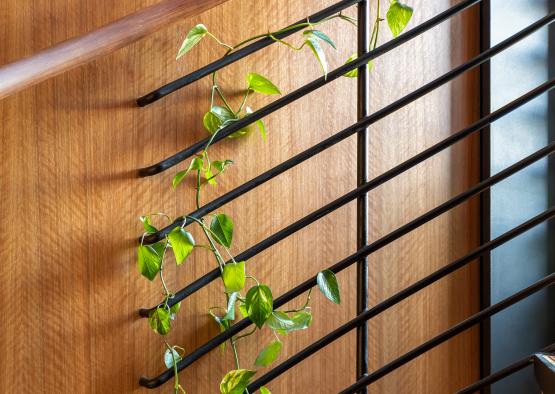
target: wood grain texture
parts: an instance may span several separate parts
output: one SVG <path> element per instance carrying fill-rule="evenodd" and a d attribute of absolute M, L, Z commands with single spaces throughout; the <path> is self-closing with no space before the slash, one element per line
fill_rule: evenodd
<path fill-rule="evenodd" d="M 159 283 L 150 283 L 136 273 L 135 239 L 141 230 L 138 215 L 162 210 L 173 216 L 193 210 L 193 193 L 187 181 L 176 193 L 169 186 L 175 171 L 144 179 L 135 178 L 136 170 L 178 151 L 205 136 L 200 120 L 209 103 L 209 82 L 205 79 L 141 110 L 132 104 L 135 98 L 176 77 L 208 63 L 223 52 L 209 41 L 178 64 L 173 58 L 187 29 L 200 21 L 220 36 L 233 41 L 286 25 L 334 2 L 329 0 L 279 2 L 275 0 L 231 0 L 213 9 L 153 34 L 143 40 L 0 101 L 0 193 L 2 200 L 0 207 L 0 313 L 3 317 L 0 337 L 0 393 L 115 393 L 148 392 L 137 385 L 139 375 L 154 375 L 163 370 L 162 343 L 136 311 L 159 301 Z M 207 202 L 354 122 L 356 115 L 356 82 L 345 77 L 266 118 L 269 140 L 266 144 L 255 134 L 243 140 L 228 140 L 213 147 L 213 159 L 233 159 L 236 163 L 204 198 Z M 356 138 L 351 138 L 222 208 L 236 220 L 234 252 L 238 252 L 356 187 Z M 5 0 L 0 3 L 0 63 L 10 62 L 156 3 L 152 0 L 96 1 Z M 371 127 L 370 172 L 374 176 L 427 147 L 475 118 L 477 111 L 477 75 L 471 73 Z M 478 269 L 470 266 L 371 321 L 370 328 L 371 367 L 376 368 L 478 310 Z M 371 306 L 470 249 L 478 242 L 477 201 L 473 201 L 425 226 L 373 256 L 370 261 Z M 477 182 L 479 165 L 476 140 L 467 140 L 370 194 L 371 241 Z M 471 10 L 375 62 L 372 83 L 372 110 L 379 108 L 466 59 L 478 50 L 477 13 Z M 351 203 L 250 260 L 248 269 L 278 295 L 356 250 L 355 205 Z M 478 375 L 478 331 L 471 331 L 445 344 L 370 387 L 372 393 L 446 393 L 473 381 Z M 355 337 L 351 333 L 269 384 L 274 393 L 334 393 L 355 381 Z M 273 45 L 221 72 L 221 85 L 230 96 L 243 87 L 244 75 L 251 70 L 266 75 L 286 93 L 319 76 L 319 66 L 309 53 L 298 53 Z M 287 336 L 281 361 L 355 316 L 355 267 L 340 274 L 343 304 L 335 306 L 316 293 L 313 298 L 313 328 Z M 191 350 L 219 332 L 207 315 L 207 307 L 223 303 L 220 283 L 215 282 L 185 301 L 169 341 Z M 221 376 L 232 366 L 232 354 L 213 351 L 180 375 L 189 393 L 216 393 Z M 196 251 L 192 260 L 178 268 L 168 268 L 169 287 L 174 291 L 215 267 L 208 254 Z M 333 68 L 341 64 L 356 48 L 354 27 L 333 21 L 326 29 L 340 50 L 328 52 Z M 272 339 L 265 333 L 240 344 L 242 366 L 250 368 L 259 350 Z M 450 6 L 448 0 L 414 0 L 416 23 Z M 251 105 L 257 108 L 272 98 L 260 98 Z M 153 392 L 171 392 L 170 384 Z M 382 40 L 390 38 L 384 26 Z"/>
<path fill-rule="evenodd" d="M 162 27 L 166 27 L 179 18 L 186 16 L 192 17 L 223 2 L 226 0 L 164 0 L 157 4 L 147 7 L 83 35 L 67 40 L 52 47 L 43 50 L 31 56 L 0 67 L 0 99 L 28 87 L 41 82 L 70 69 L 86 63 L 98 57 L 112 52 L 152 33 Z"/>

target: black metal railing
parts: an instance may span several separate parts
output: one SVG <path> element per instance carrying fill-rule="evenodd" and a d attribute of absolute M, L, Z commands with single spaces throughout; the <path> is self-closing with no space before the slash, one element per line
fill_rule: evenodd
<path fill-rule="evenodd" d="M 534 354 L 524 358 L 478 381 L 456 392 L 456 394 L 469 394 L 474 393 L 487 387 L 496 382 L 521 370 L 533 364 L 534 362 Z M 545 348 L 540 350 L 540 352 L 555 352 L 555 344 L 551 344 Z"/>
<path fill-rule="evenodd" d="M 368 341 L 366 323 L 371 319 L 428 286 L 555 216 L 555 206 L 477 248 L 372 307 L 368 306 L 367 257 L 474 196 L 480 195 L 497 184 L 555 151 L 554 142 L 492 176 L 382 237 L 368 244 L 368 226 L 367 193 L 494 122 L 555 87 L 555 78 L 549 80 L 504 106 L 373 179 L 368 181 L 367 164 L 368 126 L 404 107 L 464 73 L 483 64 L 512 45 L 555 20 L 555 13 L 549 14 L 493 47 L 374 113 L 369 115 L 367 62 L 407 42 L 464 10 L 483 1 L 479 0 L 463 1 L 372 51 L 368 49 L 369 7 L 368 0 L 344 0 L 309 17 L 310 21 L 318 21 L 356 4 L 358 8 L 358 59 L 328 73 L 327 78 L 321 77 L 273 102 L 250 115 L 219 130 L 214 143 L 336 79 L 349 71 L 358 68 L 358 121 L 352 125 L 177 220 L 159 231 L 144 238 L 144 243 L 154 243 L 164 238 L 174 227 L 190 225 L 186 217 L 200 218 L 334 145 L 357 133 L 357 187 L 351 191 L 293 223 L 237 255 L 236 259 L 246 261 L 298 231 L 348 203 L 357 199 L 357 251 L 328 268 L 335 274 L 357 263 L 357 316 L 270 370 L 249 385 L 248 391 L 252 393 L 302 361 L 352 330 L 357 330 L 357 359 L 356 382 L 341 393 L 366 392 L 367 386 L 422 354 L 517 302 L 555 283 L 555 273 L 494 305 L 488 307 L 373 372 L 368 372 Z M 270 45 L 274 40 L 262 39 L 246 47 L 160 88 L 139 99 L 138 104 L 142 106 L 153 102 L 215 71 Z M 181 371 L 253 323 L 247 318 L 240 321 L 183 357 L 177 364 L 177 369 Z M 139 170 L 140 176 L 150 176 L 161 172 L 190 157 L 206 146 L 207 138 L 152 166 Z M 220 277 L 220 271 L 215 269 L 181 289 L 168 301 L 171 307 Z M 527 358 L 477 382 L 461 391 L 467 393 L 480 389 L 531 364 Z M 274 307 L 278 308 L 315 286 L 317 281 L 315 275 L 274 300 Z M 154 389 L 172 378 L 174 371 L 169 369 L 154 378 L 140 378 L 140 385 Z M 154 307 L 139 310 L 142 317 L 147 317 Z M 298 30 L 292 28 L 283 33 L 282 38 Z"/>

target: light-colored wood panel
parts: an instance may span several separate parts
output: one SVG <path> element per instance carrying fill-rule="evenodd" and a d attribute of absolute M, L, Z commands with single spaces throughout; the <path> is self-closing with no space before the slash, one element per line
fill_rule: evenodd
<path fill-rule="evenodd" d="M 70 39 L 43 50 L 27 58 L 0 67 L 0 99 L 28 87 L 43 81 L 77 66 L 87 63 L 100 56 L 107 54 L 127 45 L 161 28 L 170 24 L 181 17 L 196 15 L 223 2 L 225 0 L 166 0 L 141 10 L 81 36 Z"/>
<path fill-rule="evenodd" d="M 439 141 L 475 120 L 479 113 L 477 97 L 478 73 L 470 72 L 372 126 L 370 172 L 375 176 Z M 460 270 L 401 303 L 370 324 L 371 350 L 371 366 L 376 369 L 475 312 L 479 306 L 478 267 L 473 265 Z M 370 257 L 371 306 L 471 250 L 479 241 L 478 214 L 478 199 L 473 199 L 406 236 Z M 479 164 L 476 138 L 469 138 L 389 182 L 370 194 L 370 238 L 375 239 L 429 210 L 478 182 Z M 373 108 L 380 108 L 429 81 L 477 54 L 479 38 L 477 9 L 470 9 L 402 47 L 377 60 L 371 87 Z M 386 377 L 372 387 L 371 393 L 450 392 L 479 377 L 479 332 L 475 329 L 457 337 Z M 423 12 L 415 15 L 416 20 L 422 21 L 454 4 L 449 1 L 424 2 Z"/>
<path fill-rule="evenodd" d="M 190 183 L 175 192 L 169 186 L 174 170 L 150 178 L 136 179 L 136 168 L 151 164 L 206 136 L 200 120 L 208 105 L 208 81 L 201 81 L 142 110 L 133 106 L 133 100 L 157 86 L 213 60 L 222 52 L 209 42 L 179 63 L 173 61 L 176 49 L 189 28 L 199 21 L 230 41 L 286 25 L 334 2 L 330 0 L 276 2 L 272 0 L 232 0 L 195 18 L 188 18 L 135 44 L 1 101 L 0 236 L 0 313 L 4 317 L 0 334 L 0 391 L 10 393 L 114 393 L 147 392 L 136 384 L 140 375 L 154 375 L 163 370 L 161 342 L 137 314 L 137 309 L 159 301 L 159 287 L 138 276 L 135 260 L 136 237 L 141 231 L 138 215 L 161 210 L 173 216 L 193 210 Z M 222 142 L 213 148 L 213 158 L 232 158 L 237 163 L 206 196 L 205 202 L 244 182 L 354 122 L 356 114 L 356 81 L 341 79 L 266 118 L 270 138 L 266 144 L 258 136 Z M 355 187 L 355 138 L 351 138 L 222 208 L 236 220 L 235 252 L 242 250 Z M 376 368 L 476 310 L 478 303 L 476 269 L 468 269 L 446 279 L 371 322 L 371 366 Z M 7 0 L 0 4 L 2 44 L 0 58 L 5 63 L 117 19 L 155 1 L 70 1 L 64 2 Z M 457 129 L 476 115 L 475 74 L 434 93 L 371 128 L 371 174 L 376 175 Z M 477 242 L 476 201 L 437 220 L 371 257 L 371 305 L 465 252 Z M 466 142 L 370 193 L 372 240 L 466 188 L 477 179 L 476 144 Z M 372 83 L 372 110 L 381 107 L 461 61 L 477 49 L 476 13 L 468 13 L 375 62 Z M 255 257 L 248 269 L 279 294 L 356 250 L 355 205 L 351 203 Z M 472 332 L 446 344 L 372 386 L 370 391 L 382 393 L 444 393 L 471 381 L 478 374 L 478 332 Z M 354 337 L 351 333 L 269 384 L 274 393 L 313 391 L 331 394 L 354 382 L 355 358 Z M 221 72 L 221 83 L 227 93 L 240 88 L 245 74 L 254 70 L 268 76 L 286 93 L 319 76 L 319 67 L 309 53 L 296 53 L 273 45 Z M 314 324 L 310 330 L 288 336 L 281 361 L 355 316 L 355 269 L 349 269 L 338 275 L 343 289 L 343 306 L 334 306 L 315 293 L 313 300 Z M 191 350 L 218 333 L 206 313 L 208 307 L 221 302 L 220 283 L 213 283 L 186 300 L 170 340 Z M 232 364 L 231 355 L 213 351 L 180 375 L 190 393 L 217 392 L 218 382 Z M 209 255 L 195 252 L 193 260 L 168 274 L 170 287 L 176 290 L 214 267 Z M 327 51 L 335 68 L 356 49 L 354 28 L 333 21 L 326 29 L 338 44 L 339 51 Z M 450 5 L 447 0 L 414 1 L 416 21 L 422 21 Z M 269 337 L 264 334 L 240 345 L 241 361 L 248 367 Z M 461 49 L 460 36 L 468 37 L 468 46 Z M 261 106 L 271 99 L 261 98 L 254 106 Z M 153 392 L 171 392 L 169 385 Z"/>

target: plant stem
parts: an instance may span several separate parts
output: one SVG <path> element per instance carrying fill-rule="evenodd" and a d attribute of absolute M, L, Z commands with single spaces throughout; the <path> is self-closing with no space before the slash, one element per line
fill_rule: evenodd
<path fill-rule="evenodd" d="M 240 114 L 243 109 L 244 105 L 245 106 L 248 96 L 250 92 L 250 89 L 247 89 L 244 96 L 241 104 L 238 110 L 235 114 L 237 117 Z"/>
<path fill-rule="evenodd" d="M 200 209 L 200 197 L 201 179 L 201 175 L 200 170 L 197 170 L 196 183 L 196 208 L 199 209 Z"/>
<path fill-rule="evenodd" d="M 246 338 L 247 337 L 255 333 L 257 329 L 256 325 L 251 331 L 245 334 L 240 335 L 235 337 L 234 340 L 236 342 L 240 339 Z"/>
<path fill-rule="evenodd" d="M 285 311 L 285 313 L 293 313 L 302 311 L 306 309 L 310 303 L 311 297 L 312 288 L 308 291 L 307 298 L 305 304 L 301 307 L 297 309 L 289 310 Z"/>
<path fill-rule="evenodd" d="M 163 288 L 166 299 L 170 296 L 171 293 L 169 291 L 164 279 L 163 274 L 163 266 L 164 264 L 166 251 L 168 247 L 169 242 L 166 237 L 166 242 L 161 260 L 160 266 L 159 275 Z"/>
<path fill-rule="evenodd" d="M 230 339 L 230 342 L 233 350 L 236 367 L 236 369 L 240 369 L 240 366 L 238 353 L 235 341 L 232 339 Z"/>
<path fill-rule="evenodd" d="M 179 393 L 180 384 L 179 383 L 179 377 L 177 367 L 177 360 L 176 360 L 173 348 L 169 345 L 164 336 L 162 336 L 163 341 L 167 349 L 169 350 L 172 357 L 173 362 L 174 378 L 174 393 L 177 394 Z"/>
<path fill-rule="evenodd" d="M 211 33 L 207 31 L 206 34 L 212 38 L 220 45 L 226 47 L 231 50 L 233 49 L 233 47 L 221 41 L 215 36 Z"/>
<path fill-rule="evenodd" d="M 186 216 L 186 218 L 191 220 L 197 222 L 203 231 L 209 243 L 210 250 L 212 251 L 215 256 L 217 260 L 221 270 L 223 271 L 223 265 L 225 265 L 225 262 L 214 242 L 210 234 L 213 234 L 212 230 L 206 226 L 203 219 L 198 219 L 194 217 L 190 216 Z M 223 248 L 230 254 L 226 247 Z"/>
<path fill-rule="evenodd" d="M 376 49 L 379 33 L 379 27 L 380 23 L 382 20 L 380 15 L 381 11 L 381 7 L 380 2 L 382 0 L 377 0 L 377 14 L 372 33 L 370 41 L 371 49 L 372 50 Z"/>
<path fill-rule="evenodd" d="M 213 38 L 221 45 L 227 48 L 227 50 L 223 56 L 224 57 L 243 46 L 257 39 L 264 38 L 270 38 L 277 42 L 279 42 L 295 50 L 300 50 L 304 46 L 304 42 L 298 49 L 286 42 L 275 37 L 276 35 L 299 28 L 316 26 L 335 18 L 341 18 L 344 16 L 340 13 L 333 15 L 313 23 L 309 21 L 286 27 L 282 29 L 264 34 L 259 34 L 246 39 L 233 46 L 230 46 L 221 42 L 211 34 L 209 35 Z M 231 110 L 223 95 L 219 90 L 216 80 L 217 70 L 212 75 L 212 79 L 213 89 L 216 88 L 220 97 L 226 106 Z M 212 107 L 213 105 L 213 97 L 212 99 Z"/>
<path fill-rule="evenodd" d="M 240 367 L 239 358 L 235 341 L 234 342 L 233 338 L 230 340 L 234 355 L 236 367 L 237 370 L 241 369 Z M 245 393 L 249 394 L 249 393 L 247 389 L 245 389 Z"/>

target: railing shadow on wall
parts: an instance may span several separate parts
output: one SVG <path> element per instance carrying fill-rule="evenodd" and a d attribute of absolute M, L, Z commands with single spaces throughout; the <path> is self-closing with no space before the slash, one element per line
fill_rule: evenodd
<path fill-rule="evenodd" d="M 490 58 L 555 20 L 555 13 L 551 13 L 493 47 L 380 110 L 367 116 L 359 116 L 359 121 L 334 135 L 210 202 L 159 231 L 144 238 L 144 243 L 154 243 L 166 236 L 173 228 L 189 225 L 192 220 L 186 217 L 199 218 L 207 214 L 352 135 L 366 136 L 368 126 L 400 109 L 466 72 L 486 63 Z M 156 164 L 139 170 L 139 176 L 151 176 L 167 170 L 190 157 L 210 143 L 215 143 L 355 69 L 359 68 L 359 109 L 366 104 L 367 92 L 364 82 L 366 63 L 405 43 L 468 8 L 480 4 L 482 0 L 465 0 L 372 51 L 365 50 L 359 41 L 359 55 L 357 59 L 340 67 L 271 103 L 246 117 L 220 129 L 211 139 L 202 140 Z M 249 259 L 271 246 L 351 201 L 360 199 L 372 190 L 465 138 L 477 132 L 537 97 L 555 88 L 555 78 L 546 82 L 424 151 L 371 180 L 361 179 L 359 173 L 359 186 L 348 193 L 270 236 L 236 256 L 240 261 Z M 453 272 L 555 216 L 555 206 L 547 210 L 477 248 L 374 306 L 360 311 L 356 317 L 289 358 L 250 384 L 247 389 L 253 392 L 350 331 L 364 326 L 368 320 Z M 368 344 L 363 336 L 358 342 L 357 381 L 341 392 L 346 393 L 358 392 L 377 380 L 467 329 L 535 293 L 555 283 L 555 272 L 507 298 L 482 310 L 373 372 L 365 370 Z M 364 262 L 364 258 L 400 238 L 472 197 L 478 195 L 530 165 L 552 154 L 555 150 L 555 141 L 545 147 L 490 177 L 370 244 L 360 245 L 357 251 L 329 268 L 332 272 L 337 273 L 352 265 Z M 273 40 L 261 39 L 229 56 L 205 66 L 138 99 L 139 106 L 145 106 L 203 77 L 271 44 Z M 181 371 L 253 323 L 247 317 L 183 357 L 177 364 L 177 370 Z M 170 307 L 178 303 L 219 277 L 219 270 L 214 270 L 181 289 L 167 302 Z M 466 393 L 480 389 L 531 364 L 528 357 L 461 390 Z M 367 1 L 345 0 L 313 15 L 308 19 L 316 21 L 358 3 L 360 16 L 368 5 Z M 278 308 L 316 285 L 316 277 L 312 277 L 274 300 L 274 306 Z M 155 377 L 141 377 L 139 384 L 145 387 L 155 388 L 168 381 L 174 373 L 172 368 Z M 364 40 L 364 33 L 368 28 L 368 20 L 363 18 L 359 23 L 359 40 Z M 357 302 L 363 302 L 367 296 L 367 289 L 358 286 Z M 366 162 L 365 149 L 359 149 L 358 161 Z M 155 307 L 140 310 L 140 315 L 146 318 Z M 362 229 L 368 223 L 358 215 L 357 225 Z M 358 144 L 365 144 L 366 138 L 359 138 Z M 283 37 L 295 31 L 288 30 Z"/>

